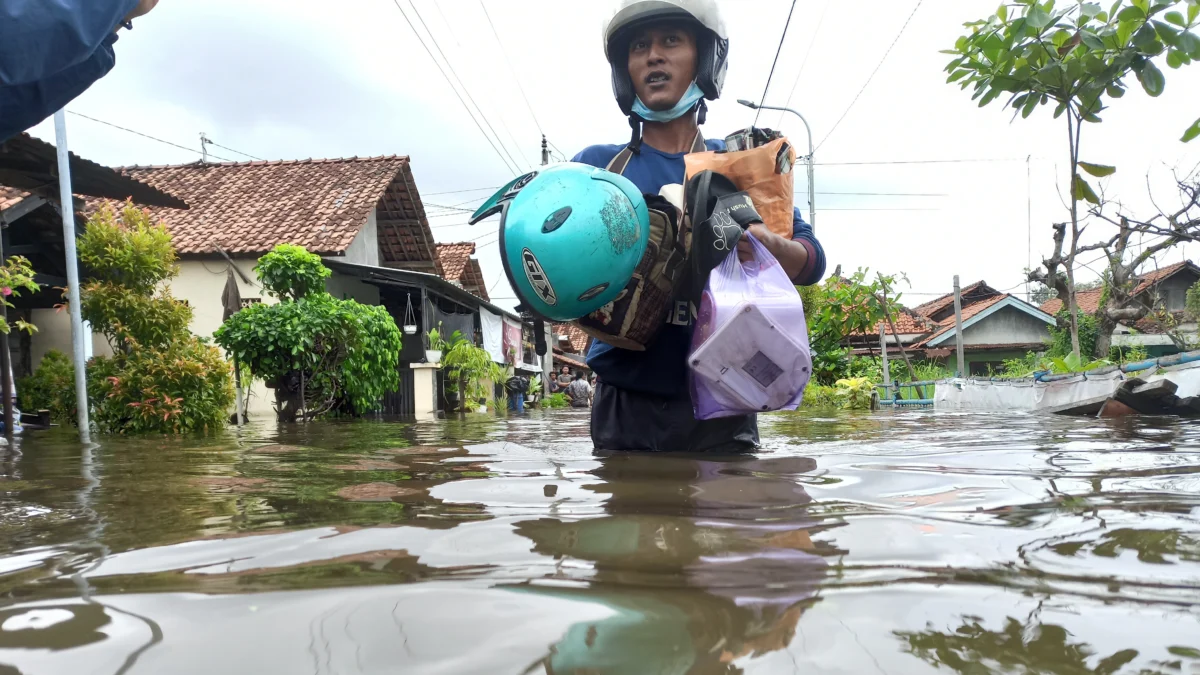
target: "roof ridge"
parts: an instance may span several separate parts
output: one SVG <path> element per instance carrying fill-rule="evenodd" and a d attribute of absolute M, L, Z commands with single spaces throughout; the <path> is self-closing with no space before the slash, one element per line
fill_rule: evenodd
<path fill-rule="evenodd" d="M 393 154 L 368 157 L 345 157 L 266 160 L 253 160 L 242 162 L 209 162 L 201 161 L 179 164 L 147 165 L 132 165 L 112 167 L 115 171 L 148 170 L 179 168 L 237 168 L 255 166 L 279 166 L 292 165 L 390 161 L 399 160 L 407 162 L 411 161 L 410 156 Z"/>

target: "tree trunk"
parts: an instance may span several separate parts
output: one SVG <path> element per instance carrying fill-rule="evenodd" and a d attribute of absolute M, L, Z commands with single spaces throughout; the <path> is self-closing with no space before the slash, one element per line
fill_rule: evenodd
<path fill-rule="evenodd" d="M 1113 333 L 1116 327 L 1118 322 L 1109 315 L 1107 306 L 1101 307 L 1096 316 L 1097 332 L 1093 357 L 1097 359 L 1107 359 L 1111 346 Z"/>
<path fill-rule="evenodd" d="M 275 390 L 275 405 L 278 421 L 285 423 L 294 423 L 303 407 L 303 400 L 300 395 L 298 378 L 294 372 L 282 377 L 267 385 Z"/>

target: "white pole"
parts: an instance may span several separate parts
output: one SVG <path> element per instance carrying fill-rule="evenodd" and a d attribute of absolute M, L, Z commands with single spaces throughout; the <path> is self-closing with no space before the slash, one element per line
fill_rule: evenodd
<path fill-rule="evenodd" d="M 63 221 L 63 228 L 73 349 L 77 406 L 77 419 L 81 441 L 90 444 L 90 433 L 86 378 L 85 341 L 90 339 L 90 334 L 85 335 L 80 305 L 78 262 L 77 256 L 72 188 L 66 130 L 65 111 L 61 109 L 54 114 L 60 193 L 60 209 Z"/>
<path fill-rule="evenodd" d="M 814 152 L 811 128 L 804 116 L 797 111 L 790 108 L 758 104 L 739 98 L 738 103 L 752 109 L 765 109 L 789 112 L 799 117 L 806 129 L 808 141 L 807 171 L 809 207 L 809 224 L 815 234 L 815 213 Z"/>
<path fill-rule="evenodd" d="M 890 374 L 887 350 L 887 346 L 885 328 L 885 324 L 882 320 L 880 323 L 880 342 L 882 370 L 882 382 L 885 386 L 890 384 Z"/>
<path fill-rule="evenodd" d="M 955 322 L 957 353 L 957 363 L 958 377 L 962 378 L 966 377 L 964 353 L 961 300 L 961 294 L 959 276 L 955 275 L 953 279 Z"/>

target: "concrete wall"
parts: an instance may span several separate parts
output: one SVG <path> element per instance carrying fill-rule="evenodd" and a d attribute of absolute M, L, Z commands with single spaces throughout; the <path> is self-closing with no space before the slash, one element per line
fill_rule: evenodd
<path fill-rule="evenodd" d="M 171 293 L 177 299 L 187 301 L 194 312 L 190 328 L 194 334 L 211 339 L 222 323 L 223 308 L 222 296 L 227 276 L 228 263 L 225 259 L 185 260 L 180 262 L 180 273 L 170 284 Z M 277 302 L 258 285 L 258 278 L 253 269 L 258 259 L 236 259 L 233 264 L 253 283 L 248 284 L 234 273 L 240 294 L 243 299 L 258 298 L 261 302 L 271 304 Z M 248 413 L 252 418 L 264 418 L 273 415 L 274 393 L 260 381 L 256 381 L 244 391 L 247 395 Z"/>
<path fill-rule="evenodd" d="M 70 357 L 72 353 L 70 316 L 67 310 L 58 311 L 51 309 L 34 309 L 31 314 L 31 322 L 39 329 L 30 338 L 31 367 L 36 371 L 46 353 L 52 350 L 60 351 Z M 103 335 L 92 333 L 92 356 L 110 356 L 112 351 Z"/>
<path fill-rule="evenodd" d="M 964 345 L 1025 343 L 1038 343 L 1049 339 L 1049 325 L 1041 320 L 1013 307 L 1005 307 L 986 317 L 978 323 L 964 329 Z M 954 342 L 952 338 L 942 346 L 953 346 Z"/>
<path fill-rule="evenodd" d="M 336 299 L 352 299 L 367 305 L 377 305 L 381 304 L 379 288 L 373 285 L 367 284 L 355 278 L 334 272 L 326 281 L 326 290 Z"/>
<path fill-rule="evenodd" d="M 345 255 L 342 259 L 346 262 L 363 265 L 380 266 L 380 250 L 377 232 L 377 221 L 376 214 L 373 209 L 368 217 L 366 226 L 360 231 L 346 251 Z"/>

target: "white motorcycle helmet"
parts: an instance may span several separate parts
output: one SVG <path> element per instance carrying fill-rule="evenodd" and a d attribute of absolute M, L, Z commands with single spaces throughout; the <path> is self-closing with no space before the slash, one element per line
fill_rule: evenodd
<path fill-rule="evenodd" d="M 696 82 L 707 100 L 719 99 L 727 67 L 728 37 L 716 0 L 620 0 L 616 10 L 604 27 L 603 40 L 606 59 L 610 62 L 614 95 L 623 114 L 629 116 L 635 131 L 635 140 L 640 137 L 638 130 L 639 121 L 631 111 L 636 94 L 628 73 L 628 42 L 632 30 L 647 23 L 672 18 L 684 19 L 696 28 L 697 48 Z M 705 110 L 703 100 L 700 104 L 702 124 Z"/>

